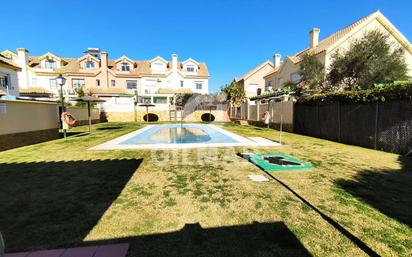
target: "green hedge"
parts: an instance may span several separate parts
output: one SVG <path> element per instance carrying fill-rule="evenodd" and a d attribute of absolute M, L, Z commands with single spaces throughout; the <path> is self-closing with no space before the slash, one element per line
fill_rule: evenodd
<path fill-rule="evenodd" d="M 356 103 L 361 103 L 382 102 L 396 100 L 412 100 L 412 82 L 396 84 L 387 87 L 362 90 L 344 91 L 334 92 L 323 94 L 319 94 L 308 96 L 303 96 L 298 98 L 297 102 L 304 104 L 314 104 L 323 102 L 327 103 L 328 102 Z"/>

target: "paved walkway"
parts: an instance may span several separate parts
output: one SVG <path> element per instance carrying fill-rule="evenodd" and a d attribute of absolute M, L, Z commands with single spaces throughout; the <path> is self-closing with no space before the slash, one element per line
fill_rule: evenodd
<path fill-rule="evenodd" d="M 125 257 L 128 251 L 129 244 L 113 244 L 111 245 L 95 246 L 75 248 L 62 249 L 50 250 L 39 251 L 27 252 L 15 253 L 5 254 L 5 257 Z"/>

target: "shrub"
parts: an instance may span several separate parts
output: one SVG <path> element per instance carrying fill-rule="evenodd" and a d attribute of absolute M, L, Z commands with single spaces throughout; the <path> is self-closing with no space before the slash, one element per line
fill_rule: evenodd
<path fill-rule="evenodd" d="M 318 94 L 302 97 L 297 100 L 298 103 L 309 104 L 316 104 L 322 102 L 331 102 L 354 103 L 384 102 L 386 101 L 401 100 L 412 100 L 412 81 L 407 83 L 397 83 L 391 84 L 385 87 L 379 87 L 363 90 L 341 91 L 334 92 L 323 94 Z"/>
<path fill-rule="evenodd" d="M 338 51 L 333 55 L 329 73 L 328 74 L 328 82 L 332 85 L 338 86 L 342 89 L 354 89 L 358 86 L 363 88 L 376 83 L 386 83 L 398 79 L 407 79 L 407 67 L 403 53 L 403 48 L 398 46 L 391 42 L 388 35 L 377 30 L 373 30 L 368 32 L 361 38 L 354 41 L 349 47 L 349 49 L 342 54 Z"/>

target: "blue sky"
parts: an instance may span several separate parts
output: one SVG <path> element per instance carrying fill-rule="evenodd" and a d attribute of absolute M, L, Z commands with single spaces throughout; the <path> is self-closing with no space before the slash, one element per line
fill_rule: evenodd
<path fill-rule="evenodd" d="M 40 55 L 48 51 L 64 57 L 79 57 L 87 47 L 99 47 L 109 53 L 109 57 L 114 59 L 122 55 L 126 55 L 136 60 L 149 59 L 159 55 L 169 60 L 172 53 L 178 53 L 180 61 L 189 57 L 207 63 L 211 77 L 210 82 L 210 91 L 218 91 L 221 85 L 229 83 L 234 76 L 239 76 L 267 59 L 271 60 L 274 53 L 280 53 L 284 56 L 293 54 L 308 46 L 308 32 L 313 27 L 319 27 L 321 31 L 321 39 L 378 9 L 411 41 L 412 37 L 412 20 L 410 12 L 412 8 L 412 1 L 391 0 L 303 1 L 273 1 L 266 0 L 256 1 L 229 0 L 203 1 L 165 1 L 161 0 L 143 1 L 111 1 L 73 0 L 67 1 L 55 0 L 31 1 L 3 1 L 2 6 L 2 36 L 0 40 L 0 49 L 15 49 L 21 46 L 29 49 L 31 55 Z"/>

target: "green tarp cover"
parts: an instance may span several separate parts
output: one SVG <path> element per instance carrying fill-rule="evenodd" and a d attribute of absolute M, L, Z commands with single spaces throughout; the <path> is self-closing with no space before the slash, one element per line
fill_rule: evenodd
<path fill-rule="evenodd" d="M 307 169 L 314 168 L 311 165 L 303 163 L 296 159 L 290 156 L 283 154 L 249 154 L 249 161 L 250 161 L 261 168 L 266 171 L 279 171 L 294 170 Z M 272 163 L 268 161 L 271 160 L 276 160 L 278 164 Z"/>

